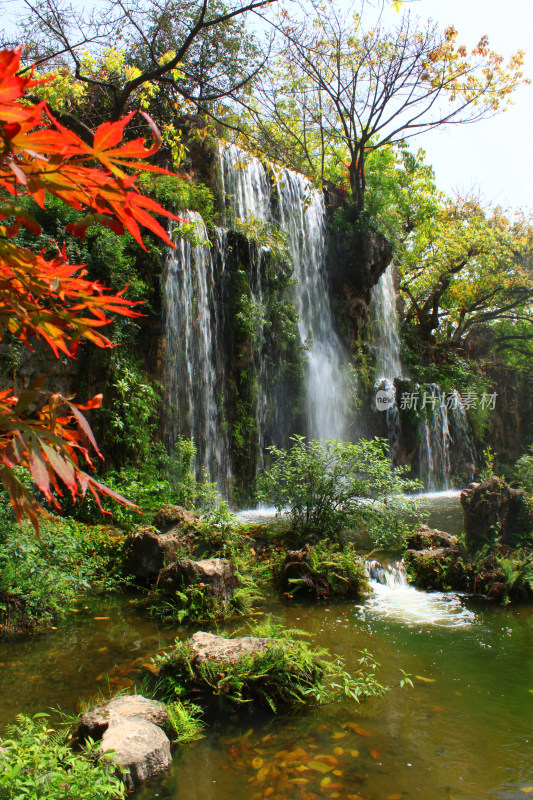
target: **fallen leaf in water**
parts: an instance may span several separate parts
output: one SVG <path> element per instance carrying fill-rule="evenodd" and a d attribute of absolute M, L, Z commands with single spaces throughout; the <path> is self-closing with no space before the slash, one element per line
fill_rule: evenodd
<path fill-rule="evenodd" d="M 346 723 L 345 725 L 346 727 L 350 727 L 354 732 L 361 736 L 370 737 L 373 735 L 370 732 L 365 729 L 354 723 Z"/>
<path fill-rule="evenodd" d="M 533 792 L 533 786 L 527 786 L 525 787 L 521 787 L 521 791 L 525 793 L 529 793 Z"/>
<path fill-rule="evenodd" d="M 350 754 L 353 758 L 357 758 L 359 755 L 359 751 L 355 749 L 351 749 L 353 750 L 350 750 Z"/>
<path fill-rule="evenodd" d="M 92 618 L 96 621 L 106 621 L 110 620 L 110 617 L 106 616 L 102 616 L 104 617 L 94 617 Z"/>
<path fill-rule="evenodd" d="M 322 773 L 326 773 L 332 771 L 332 766 L 325 763 L 317 760 L 318 761 L 312 761 L 308 762 L 308 767 L 314 770 Z"/>
<path fill-rule="evenodd" d="M 263 766 L 264 762 L 263 758 L 259 757 L 255 757 L 252 761 L 252 767 L 256 770 L 258 770 Z"/>
<path fill-rule="evenodd" d="M 101 674 L 96 677 L 96 681 L 101 681 L 105 675 Z"/>
<path fill-rule="evenodd" d="M 269 771 L 269 767 L 267 766 L 263 766 L 257 773 L 257 781 L 259 782 L 263 782 L 266 778 L 268 775 Z"/>
<path fill-rule="evenodd" d="M 443 711 L 445 709 L 442 707 L 437 705 L 433 705 L 429 707 L 433 712 L 438 713 Z"/>
<path fill-rule="evenodd" d="M 108 650 L 108 647 L 102 647 L 97 649 L 97 652 L 102 653 Z"/>
<path fill-rule="evenodd" d="M 375 760 L 377 760 L 380 756 L 381 755 L 379 750 L 374 748 L 375 749 L 371 749 L 370 752 L 371 757 Z"/>
<path fill-rule="evenodd" d="M 305 778 L 299 777 L 297 778 L 293 778 L 291 781 L 291 783 L 298 784 L 305 784 L 309 783 L 309 780 Z"/>
<path fill-rule="evenodd" d="M 338 760 L 332 756 L 324 754 L 321 754 L 316 756 L 316 760 L 324 761 L 332 766 L 336 766 L 338 764 Z"/>
<path fill-rule="evenodd" d="M 154 675 L 158 675 L 159 673 L 159 669 L 156 665 L 152 664 L 143 664 L 142 666 L 152 674 Z"/>
<path fill-rule="evenodd" d="M 415 678 L 420 681 L 426 683 L 432 683 L 436 682 L 436 679 L 426 678 L 428 677 L 417 675 L 415 675 Z"/>
<path fill-rule="evenodd" d="M 338 739 L 346 737 L 346 732 L 337 732 L 333 734 L 332 738 L 334 739 Z"/>
<path fill-rule="evenodd" d="M 344 753 L 344 749 L 341 747 L 335 747 L 334 749 L 334 753 L 337 755 L 341 755 Z"/>
<path fill-rule="evenodd" d="M 274 788 L 272 787 L 268 787 L 263 794 L 263 797 L 268 797 L 274 793 Z"/>
<path fill-rule="evenodd" d="M 533 689 L 529 689 L 528 692 L 533 694 Z"/>
<path fill-rule="evenodd" d="M 262 738 L 263 743 L 264 742 L 268 741 L 271 737 L 271 734 L 268 734 Z"/>
<path fill-rule="evenodd" d="M 458 691 L 455 691 L 455 695 L 461 697 L 462 695 L 462 693 Z M 532 689 L 531 691 L 533 691 Z"/>
<path fill-rule="evenodd" d="M 72 608 L 68 609 L 71 613 L 79 613 L 79 609 L 75 608 Z"/>
<path fill-rule="evenodd" d="M 349 794 L 351 795 L 347 795 L 347 800 L 364 800 L 364 799 L 361 795 L 357 794 Z"/>
<path fill-rule="evenodd" d="M 331 777 L 327 776 L 326 775 L 320 782 L 320 784 L 321 788 L 325 788 L 329 784 L 331 783 Z"/>
<path fill-rule="evenodd" d="M 342 770 L 338 769 L 334 769 L 336 770 L 333 770 L 333 775 L 337 776 L 338 777 L 342 776 L 343 774 Z"/>
<path fill-rule="evenodd" d="M 388 795 L 386 799 L 387 800 L 401 800 L 402 796 L 402 794 L 398 793 L 396 794 Z"/>

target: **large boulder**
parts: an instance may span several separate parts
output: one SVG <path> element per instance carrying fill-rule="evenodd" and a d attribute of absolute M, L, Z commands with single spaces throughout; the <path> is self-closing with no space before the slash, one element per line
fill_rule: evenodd
<path fill-rule="evenodd" d="M 126 575 L 131 575 L 140 580 L 146 582 L 153 582 L 163 568 L 175 561 L 177 553 L 183 542 L 179 530 L 163 534 L 151 526 L 138 529 L 126 538 L 123 548 L 124 564 L 124 571 Z"/>
<path fill-rule="evenodd" d="M 446 548 L 458 546 L 458 538 L 445 532 L 436 529 L 432 529 L 425 525 L 420 525 L 416 530 L 409 534 L 406 540 L 406 544 L 409 549 L 420 551 L 421 550 L 428 550 L 436 548 Z"/>
<path fill-rule="evenodd" d="M 533 544 L 533 499 L 523 490 L 513 488 L 495 476 L 489 479 L 472 486 L 461 494 L 467 545 L 474 549 L 478 549 L 487 543 L 494 543 L 516 547 Z"/>
<path fill-rule="evenodd" d="M 81 719 L 78 732 L 83 739 L 90 737 L 95 740 L 100 739 L 111 724 L 119 720 L 130 719 L 139 719 L 162 727 L 167 723 L 168 717 L 165 705 L 158 701 L 146 698 L 140 695 L 129 695 L 116 697 L 84 713 Z"/>
<path fill-rule="evenodd" d="M 197 529 L 201 522 L 200 517 L 194 513 L 185 509 L 181 506 L 170 504 L 166 504 L 159 509 L 154 520 L 154 524 L 162 533 L 166 533 L 171 530 L 175 532 L 176 529 L 183 533 L 193 531 Z"/>
<path fill-rule="evenodd" d="M 114 759 L 117 764 L 120 775 L 128 788 L 134 788 L 148 779 L 155 778 L 171 766 L 170 742 L 163 730 L 158 726 L 167 724 L 168 716 L 164 703 L 135 695 L 115 698 L 85 713 L 80 721 L 79 734 L 82 740 L 90 737 L 95 740 L 101 739 L 101 752 L 114 751 Z"/>
<path fill-rule="evenodd" d="M 231 562 L 225 559 L 217 558 L 196 561 L 184 558 L 180 558 L 173 564 L 161 570 L 157 582 L 157 588 L 171 595 L 184 586 L 199 585 L 203 588 L 215 599 L 219 601 L 226 601 L 232 598 L 237 586 L 237 582 Z"/>
<path fill-rule="evenodd" d="M 113 723 L 102 736 L 101 747 L 102 752 L 114 751 L 113 757 L 119 768 L 123 780 L 128 788 L 133 788 L 143 783 L 147 780 L 155 778 L 168 770 L 172 762 L 170 748 L 170 742 L 163 730 L 152 723 L 135 718 L 131 719 L 121 718 Z"/>
<path fill-rule="evenodd" d="M 415 550 L 407 550 L 404 556 L 405 567 L 411 582 L 422 589 L 447 591 L 452 589 L 461 590 L 468 588 L 468 576 L 461 558 L 459 558 L 460 550 L 456 548 L 441 547 L 429 549 Z"/>
<path fill-rule="evenodd" d="M 193 662 L 198 664 L 208 660 L 213 660 L 232 664 L 237 662 L 246 655 L 255 655 L 268 649 L 272 644 L 272 640 L 267 638 L 248 636 L 235 639 L 230 639 L 217 635 L 205 632 L 197 632 L 189 639 L 189 644 L 194 654 Z"/>

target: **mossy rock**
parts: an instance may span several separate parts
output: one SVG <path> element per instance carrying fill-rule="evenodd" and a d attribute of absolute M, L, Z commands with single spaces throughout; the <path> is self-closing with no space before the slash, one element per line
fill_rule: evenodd
<path fill-rule="evenodd" d="M 497 477 L 493 475 L 491 478 L 473 486 L 461 493 L 461 503 L 463 508 L 466 543 L 469 548 L 476 551 L 487 544 L 507 545 L 514 548 L 533 545 L 533 499 L 523 490 L 513 488 Z"/>

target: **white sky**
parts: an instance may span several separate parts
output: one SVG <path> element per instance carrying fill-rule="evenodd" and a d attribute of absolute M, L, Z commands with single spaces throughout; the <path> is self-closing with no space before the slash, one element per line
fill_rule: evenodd
<path fill-rule="evenodd" d="M 411 147 L 423 146 L 427 153 L 427 160 L 435 169 L 438 186 L 445 191 L 478 189 L 485 201 L 515 208 L 522 206 L 533 208 L 533 85 L 522 88 L 515 94 L 514 103 L 504 114 L 471 125 L 453 126 L 445 130 L 430 132 L 411 141 Z M 459 39 L 468 46 L 474 45 L 482 35 L 488 35 L 490 46 L 507 57 L 518 49 L 525 50 L 525 73 L 533 80 L 533 0 L 418 0 L 411 5 L 412 11 L 422 18 L 431 18 L 444 27 L 452 24 L 459 33 Z"/>

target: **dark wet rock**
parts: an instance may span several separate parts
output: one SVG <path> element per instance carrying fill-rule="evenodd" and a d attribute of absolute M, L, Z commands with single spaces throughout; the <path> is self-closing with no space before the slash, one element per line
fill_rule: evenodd
<path fill-rule="evenodd" d="M 101 747 L 102 752 L 114 751 L 113 757 L 120 769 L 122 779 L 128 788 L 133 788 L 149 780 L 157 777 L 169 769 L 172 762 L 170 748 L 170 742 L 163 730 L 151 722 L 136 718 L 124 718 L 116 718 L 107 729 L 102 738 Z"/>
<path fill-rule="evenodd" d="M 448 547 L 435 548 L 418 550 L 411 549 L 406 551 L 404 558 L 404 563 L 410 582 L 421 588 L 445 591 L 453 589 L 458 590 L 466 589 L 468 586 L 469 576 L 465 571 L 460 555 L 460 548 Z"/>
<path fill-rule="evenodd" d="M 407 547 L 412 550 L 428 550 L 436 548 L 448 548 L 457 546 L 458 542 L 457 537 L 436 529 L 432 529 L 425 525 L 420 525 L 417 529 L 408 536 L 406 540 Z"/>
<path fill-rule="evenodd" d="M 163 703 L 136 695 L 115 698 L 86 712 L 80 721 L 79 734 L 82 740 L 90 737 L 94 740 L 101 740 L 101 751 L 106 752 L 112 750 L 122 778 L 129 789 L 159 775 L 171 766 L 170 741 L 160 726 L 167 724 L 168 716 Z"/>
<path fill-rule="evenodd" d="M 180 557 L 176 562 L 161 570 L 157 582 L 157 587 L 170 595 L 184 586 L 198 585 L 202 588 L 206 588 L 207 592 L 215 599 L 219 601 L 226 601 L 232 598 L 238 583 L 231 562 L 225 559 L 217 558 L 196 561 Z"/>
<path fill-rule="evenodd" d="M 159 509 L 155 517 L 154 522 L 155 527 L 163 533 L 168 533 L 171 529 L 174 533 L 177 527 L 181 533 L 194 530 L 200 525 L 201 521 L 200 517 L 194 513 L 185 509 L 179 505 L 166 504 Z"/>
<path fill-rule="evenodd" d="M 473 549 L 478 550 L 485 544 L 495 543 L 515 547 L 533 544 L 533 499 L 523 490 L 513 488 L 495 476 L 461 493 L 467 545 Z"/>
<path fill-rule="evenodd" d="M 179 531 L 162 534 L 154 528 L 150 527 L 139 528 L 131 535 L 126 538 L 123 548 L 124 562 L 124 571 L 126 575 L 132 575 L 142 581 L 150 582 L 155 580 L 157 576 L 164 567 L 174 561 L 177 553 L 183 542 Z"/>
<path fill-rule="evenodd" d="M 230 639 L 217 635 L 205 632 L 196 632 L 188 642 L 194 654 L 194 662 L 198 664 L 208 660 L 212 660 L 234 664 L 245 656 L 258 654 L 267 650 L 272 644 L 272 640 L 268 638 L 248 636 L 235 639 Z"/>
<path fill-rule="evenodd" d="M 165 705 L 155 700 L 138 695 L 116 697 L 99 706 L 93 708 L 83 714 L 79 727 L 79 733 L 82 739 L 89 737 L 96 740 L 101 738 L 110 725 L 118 720 L 131 719 L 136 719 L 152 723 L 159 726 L 163 726 L 167 723 L 168 717 Z"/>

